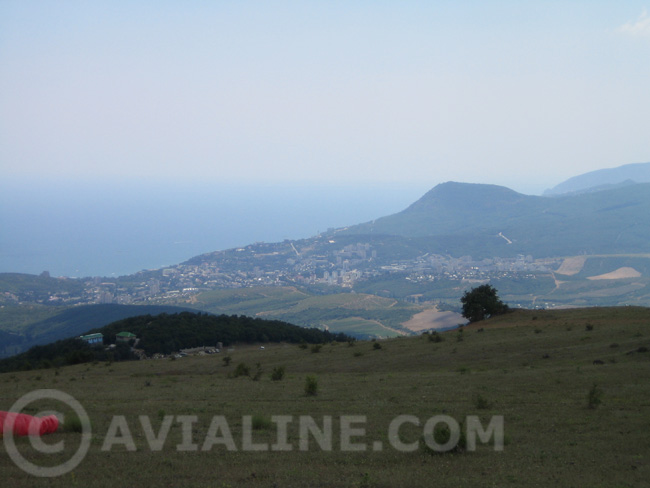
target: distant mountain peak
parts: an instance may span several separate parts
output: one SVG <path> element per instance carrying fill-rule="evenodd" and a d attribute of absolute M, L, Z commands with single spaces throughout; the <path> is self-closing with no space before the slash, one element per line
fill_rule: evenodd
<path fill-rule="evenodd" d="M 594 171 L 575 176 L 567 180 L 544 192 L 544 196 L 555 196 L 569 194 L 574 194 L 590 192 L 611 189 L 621 186 L 626 186 L 631 184 L 644 183 L 650 182 L 650 162 L 644 163 L 636 163 L 628 164 L 613 168 L 608 168 Z"/>
<path fill-rule="evenodd" d="M 527 197 L 503 186 L 488 184 L 464 183 L 449 181 L 436 186 L 407 208 L 403 213 L 426 211 L 430 210 L 452 208 L 456 209 L 465 207 L 476 208 L 477 205 L 481 207 L 508 204 L 519 201 Z"/>

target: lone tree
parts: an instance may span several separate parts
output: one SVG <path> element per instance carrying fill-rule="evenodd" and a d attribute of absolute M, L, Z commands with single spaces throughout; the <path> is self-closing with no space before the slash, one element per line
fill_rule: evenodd
<path fill-rule="evenodd" d="M 497 294 L 497 290 L 490 285 L 486 284 L 477 287 L 465 292 L 461 299 L 462 307 L 462 315 L 469 320 L 470 323 L 480 321 L 495 315 L 503 314 L 508 311 L 508 306 L 501 301 Z"/>

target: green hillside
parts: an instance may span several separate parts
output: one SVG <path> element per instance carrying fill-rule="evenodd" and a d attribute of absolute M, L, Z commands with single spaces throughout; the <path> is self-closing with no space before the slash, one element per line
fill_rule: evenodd
<path fill-rule="evenodd" d="M 113 322 L 106 326 L 85 331 L 89 334 L 99 333 L 103 335 L 103 344 L 91 345 L 76 337 L 60 340 L 44 345 L 34 346 L 24 353 L 0 361 L 0 372 L 48 368 L 94 361 L 112 361 L 137 359 L 126 343 L 118 343 L 116 339 L 118 333 L 129 332 L 138 338 L 137 348 L 147 355 L 178 353 L 182 349 L 206 346 L 215 347 L 220 343 L 224 345 L 279 342 L 315 344 L 336 341 L 346 341 L 352 339 L 342 334 L 336 334 L 312 328 L 304 328 L 276 320 L 268 320 L 243 316 L 212 315 L 184 311 L 179 313 L 160 313 L 154 316 L 148 315 L 133 316 Z M 116 349 L 107 350 L 106 346 L 116 344 Z"/>
<path fill-rule="evenodd" d="M 456 331 L 440 333 L 441 341 L 427 335 L 372 342 L 323 345 L 317 354 L 290 344 L 233 347 L 231 364 L 224 367 L 221 354 L 168 360 L 86 364 L 47 370 L 0 374 L 0 410 L 9 408 L 20 396 L 39 388 L 56 388 L 73 396 L 84 406 L 92 424 L 89 453 L 75 470 L 59 478 L 37 479 L 19 469 L 7 455 L 0 455 L 0 470 L 13 487 L 140 486 L 306 487 L 367 487 L 398 488 L 478 486 L 631 487 L 645 486 L 650 478 L 650 446 L 647 433 L 650 363 L 650 308 L 627 307 L 554 311 L 519 311 Z M 467 427 L 467 416 L 476 416 L 484 428 L 494 416 L 503 416 L 504 450 L 494 450 L 494 436 L 478 443 L 475 451 L 461 450 L 433 455 L 424 445 L 424 424 L 436 415 L 446 415 Z M 70 458 L 80 444 L 80 433 L 65 429 L 44 440 L 51 445 L 64 441 L 61 454 L 37 454 L 26 437 L 17 439 L 17 447 L 31 462 L 52 465 Z M 332 418 L 332 447 L 324 450 L 310 433 L 305 450 L 300 450 L 300 416 L 309 416 L 319 430 L 326 432 L 325 419 Z M 109 429 L 116 416 L 123 416 L 134 442 L 132 451 L 123 443 L 107 444 Z M 234 447 L 206 444 L 215 415 L 227 422 Z M 353 442 L 366 448 L 354 451 L 341 449 L 343 416 L 355 416 Z M 391 423 L 404 414 L 420 423 L 404 423 L 398 431 L 400 441 L 416 450 L 397 450 L 388 434 Z M 291 450 L 273 450 L 271 446 L 281 441 L 273 416 L 291 416 L 284 439 Z M 56 408 L 69 415 L 67 407 L 44 401 L 30 405 L 30 413 Z M 260 378 L 233 375 L 241 363 L 262 372 Z M 249 440 L 263 450 L 245 449 L 245 415 L 254 426 Z M 305 394 L 306 377 L 315 378 L 316 395 Z M 152 429 L 144 430 L 140 418 L 147 415 Z M 157 437 L 166 421 L 171 422 L 168 434 Z M 283 367 L 283 378 L 273 381 L 271 374 Z M 178 449 L 188 445 L 188 432 L 196 449 Z M 223 441 L 229 436 L 221 429 L 215 435 Z M 151 448 L 156 438 L 163 439 L 157 451 Z M 125 440 L 124 429 L 116 437 Z"/>
<path fill-rule="evenodd" d="M 24 307 L 7 307 L 0 312 L 6 316 L 9 315 L 7 329 L 13 332 L 12 342 L 0 342 L 0 357 L 4 357 L 22 352 L 35 345 L 47 344 L 61 339 L 78 336 L 88 331 L 121 319 L 145 314 L 176 313 L 183 311 L 192 310 L 186 307 L 178 307 L 162 305 L 133 305 L 99 304 L 70 307 L 54 307 L 47 311 L 49 316 L 40 320 L 40 314 L 34 312 L 34 308 L 30 306 Z M 20 326 L 11 326 L 12 322 L 18 322 Z M 0 320 L 0 324 L 4 326 L 7 322 Z"/>
<path fill-rule="evenodd" d="M 615 254 L 647 252 L 650 239 L 650 228 L 647 224 L 650 213 L 650 184 L 639 184 L 601 192 L 552 198 L 522 195 L 500 186 L 457 183 L 440 184 L 402 212 L 366 223 L 342 229 L 339 233 L 347 235 L 392 235 L 407 238 L 428 238 L 420 244 L 423 252 L 450 252 L 457 257 L 465 253 L 475 256 L 510 256 L 518 254 L 532 254 L 538 257 L 590 254 Z"/>
<path fill-rule="evenodd" d="M 421 307 L 390 299 L 362 293 L 339 293 L 323 295 L 317 295 L 291 287 L 256 287 L 231 290 L 217 290 L 200 293 L 190 301 L 192 307 L 213 313 L 237 313 L 272 319 L 276 319 L 307 327 L 318 327 L 336 332 L 342 332 L 359 338 L 392 337 L 408 333 L 401 324 L 423 309 Z"/>
<path fill-rule="evenodd" d="M 21 301 L 27 301 L 34 302 L 47 300 L 52 295 L 56 294 L 63 297 L 71 298 L 80 296 L 83 292 L 83 284 L 79 280 L 64 278 L 57 278 L 51 277 L 47 274 L 35 275 L 16 273 L 0 273 L 0 305 L 4 303 L 9 302 L 9 298 L 15 298 Z"/>

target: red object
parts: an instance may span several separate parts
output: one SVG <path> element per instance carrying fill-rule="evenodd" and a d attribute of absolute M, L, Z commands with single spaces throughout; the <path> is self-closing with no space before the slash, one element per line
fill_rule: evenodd
<path fill-rule="evenodd" d="M 59 424 L 59 420 L 55 415 L 51 415 L 39 418 L 30 415 L 11 412 L 0 411 L 0 434 L 4 434 L 6 430 L 11 429 L 14 435 L 20 436 L 33 435 L 42 435 L 55 432 Z"/>

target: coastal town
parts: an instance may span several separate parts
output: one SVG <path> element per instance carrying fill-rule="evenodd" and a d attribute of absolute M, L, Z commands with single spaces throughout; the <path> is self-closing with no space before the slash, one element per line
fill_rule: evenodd
<path fill-rule="evenodd" d="M 73 290 L 67 289 L 43 296 L 22 296 L 5 291 L 4 302 L 35 302 L 66 305 L 75 304 L 109 304 L 164 303 L 208 290 L 264 286 L 293 286 L 350 289 L 369 280 L 385 277 L 397 277 L 411 283 L 431 283 L 441 280 L 453 280 L 461 282 L 483 282 L 499 277 L 516 276 L 529 278 L 539 274 L 549 273 L 560 265 L 562 260 L 558 258 L 536 259 L 532 256 L 499 257 L 475 259 L 470 256 L 455 257 L 428 253 L 396 260 L 386 260 L 381 243 L 371 242 L 339 243 L 333 239 L 321 236 L 309 240 L 274 243 L 256 243 L 245 247 L 219 251 L 195 257 L 184 263 L 155 270 L 144 270 L 134 274 L 117 278 L 95 277 L 58 279 L 81 284 Z"/>

